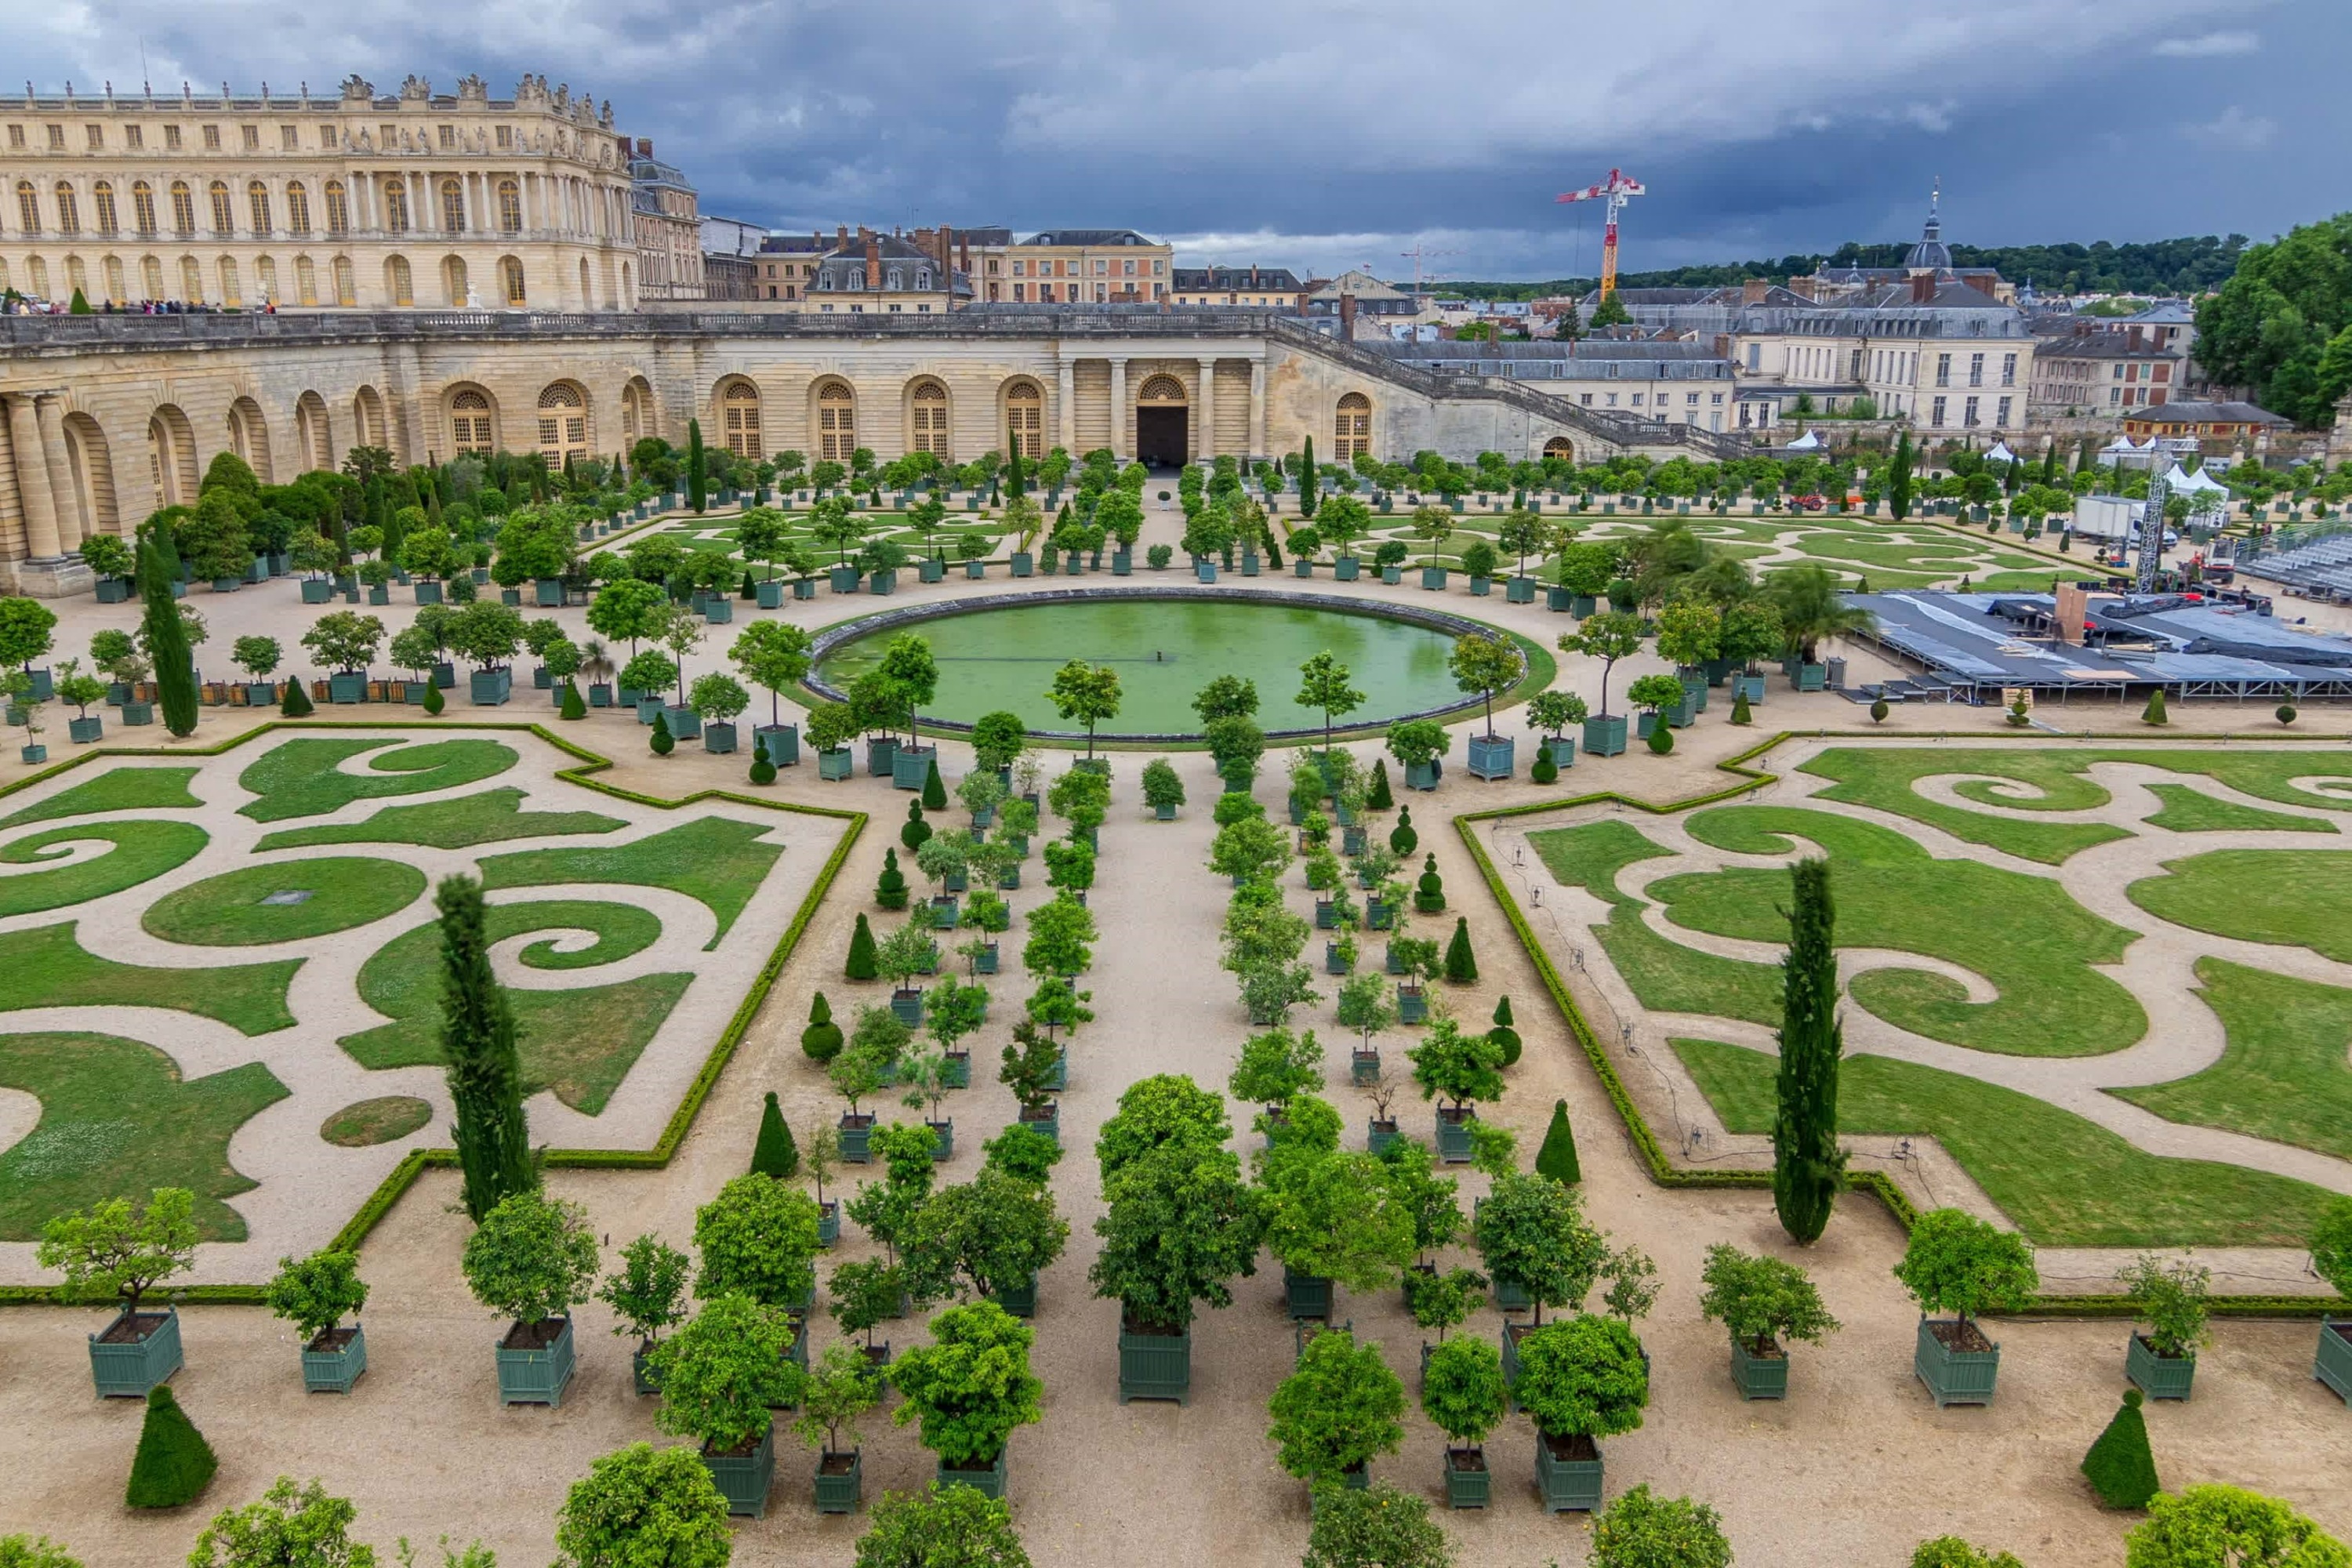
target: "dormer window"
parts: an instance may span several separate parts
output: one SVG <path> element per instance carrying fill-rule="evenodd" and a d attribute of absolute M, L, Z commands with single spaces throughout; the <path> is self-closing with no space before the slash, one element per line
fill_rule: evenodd
<path fill-rule="evenodd" d="M 928 268 L 918 268 L 916 275 L 916 289 L 920 290 L 929 290 L 931 287 L 931 276 Z"/>
<path fill-rule="evenodd" d="M 866 286 L 866 274 L 863 267 L 850 268 L 848 276 L 848 287 L 852 289 L 863 289 Z"/>

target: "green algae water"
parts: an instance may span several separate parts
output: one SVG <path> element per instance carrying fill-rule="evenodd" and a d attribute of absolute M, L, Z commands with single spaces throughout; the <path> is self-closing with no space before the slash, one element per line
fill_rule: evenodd
<path fill-rule="evenodd" d="M 1282 604 L 1217 600 L 1106 598 L 982 609 L 923 622 L 909 628 L 929 640 L 940 671 L 939 692 L 923 715 L 966 723 L 997 709 L 1013 711 L 1032 730 L 1066 730 L 1045 694 L 1057 668 L 1073 658 L 1108 666 L 1119 675 L 1120 710 L 1098 732 L 1140 734 L 1196 733 L 1201 726 L 1190 700 L 1211 679 L 1228 673 L 1255 681 L 1261 702 L 1256 721 L 1268 731 L 1320 728 L 1322 714 L 1296 704 L 1301 663 L 1327 649 L 1349 668 L 1366 702 L 1341 723 L 1360 725 L 1464 701 L 1446 668 L 1454 637 L 1436 630 L 1381 617 Z M 841 691 L 877 662 L 894 629 L 879 627 L 873 635 L 842 645 L 821 660 L 817 677 Z"/>

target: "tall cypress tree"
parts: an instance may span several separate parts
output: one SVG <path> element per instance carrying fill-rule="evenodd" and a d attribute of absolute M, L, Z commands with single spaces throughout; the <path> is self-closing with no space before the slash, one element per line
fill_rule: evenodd
<path fill-rule="evenodd" d="M 472 877 L 452 876 L 440 882 L 436 900 L 441 931 L 443 977 L 441 1047 L 455 1110 L 454 1136 L 463 1175 L 463 1200 L 470 1216 L 478 1222 L 505 1196 L 537 1186 L 539 1174 L 528 1143 L 514 1019 L 504 991 L 492 972 L 481 885 Z"/>
<path fill-rule="evenodd" d="M 698 419 L 689 420 L 687 475 L 688 504 L 692 510 L 699 514 L 706 510 L 708 496 L 708 461 Z"/>
<path fill-rule="evenodd" d="M 1018 431 L 1008 425 L 1008 468 L 1003 488 L 1006 496 L 1018 499 L 1025 493 L 1022 450 Z"/>
<path fill-rule="evenodd" d="M 1913 456 L 1907 430 L 1898 434 L 1898 444 L 1890 466 L 1886 489 L 1889 510 L 1894 521 L 1900 521 L 1906 520 L 1911 504 Z"/>
<path fill-rule="evenodd" d="M 1784 963 L 1784 1017 L 1780 1034 L 1773 1185 L 1777 1213 L 1789 1235 L 1801 1245 L 1816 1241 L 1826 1227 L 1842 1182 L 1846 1157 L 1839 1143 L 1837 1122 L 1838 1076 L 1843 1047 L 1834 944 L 1834 911 L 1828 861 L 1814 857 L 1792 867 L 1793 907 L 1789 912 L 1792 938 Z"/>
<path fill-rule="evenodd" d="M 1302 517 L 1312 519 L 1319 494 L 1319 488 L 1312 438 L 1310 434 L 1305 438 L 1300 479 L 1301 491 L 1300 510 Z"/>
<path fill-rule="evenodd" d="M 167 515 L 159 511 L 146 524 L 138 548 L 136 577 L 142 602 L 142 639 L 153 668 L 163 720 L 171 734 L 181 739 L 192 734 L 197 723 L 198 698 L 191 646 L 172 589 L 182 566 Z"/>

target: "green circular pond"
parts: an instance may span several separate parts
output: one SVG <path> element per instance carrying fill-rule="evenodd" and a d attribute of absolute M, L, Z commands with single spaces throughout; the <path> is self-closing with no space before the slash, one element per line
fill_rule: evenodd
<path fill-rule="evenodd" d="M 1446 668 L 1454 637 L 1445 632 L 1392 618 L 1269 601 L 1184 598 L 1089 598 L 976 609 L 902 626 L 880 626 L 828 651 L 815 668 L 816 679 L 842 692 L 875 665 L 894 633 L 913 629 L 929 642 L 940 672 L 939 692 L 922 717 L 969 723 L 986 712 L 1009 710 L 1033 730 L 1067 730 L 1045 693 L 1057 668 L 1074 658 L 1108 666 L 1120 677 L 1121 708 L 1101 734 L 1197 733 L 1201 722 L 1190 704 L 1195 692 L 1216 676 L 1230 674 L 1255 681 L 1261 703 L 1256 721 L 1268 731 L 1319 729 L 1324 716 L 1295 703 L 1301 663 L 1326 649 L 1348 668 L 1366 703 L 1341 722 L 1357 726 L 1465 702 Z"/>

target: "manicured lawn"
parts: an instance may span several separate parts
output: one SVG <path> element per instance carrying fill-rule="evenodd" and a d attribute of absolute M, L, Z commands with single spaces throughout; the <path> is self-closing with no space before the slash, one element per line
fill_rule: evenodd
<path fill-rule="evenodd" d="M 2317 816 L 2269 811 L 2220 799 L 2188 784 L 2157 784 L 2148 787 L 2163 803 L 2163 808 L 2145 819 L 2147 825 L 2182 833 L 2200 832 L 2277 831 L 2336 834 L 2339 831 L 2335 822 Z"/>
<path fill-rule="evenodd" d="M 2014 1055 L 2083 1056 L 2123 1049 L 2146 1034 L 2147 1016 L 2128 990 L 2089 966 L 2119 961 L 2134 934 L 2085 910 L 2052 880 L 1962 860 L 1937 860 L 1899 832 L 1853 819 L 1796 807 L 1742 805 L 1700 811 L 1687 824 L 1694 837 L 1717 848 L 1747 854 L 1792 854 L 1807 839 L 1827 853 L 1832 868 L 1841 943 L 1895 949 L 1940 958 L 1975 970 L 2000 991 L 1992 1002 L 1969 1003 L 1958 983 L 1944 975 L 1902 969 L 1872 970 L 1856 977 L 1849 988 L 1853 1000 L 1898 1027 L 1971 1048 Z M 1648 887 L 1675 924 L 1717 935 L 1777 943 L 1786 942 L 1789 875 L 1783 868 L 1735 868 L 1662 879 Z"/>
<path fill-rule="evenodd" d="M 218 964 L 198 969 L 162 968 L 121 963 L 89 953 L 78 941 L 75 921 L 0 934 L 0 1012 L 41 1006 L 130 1005 L 173 1009 L 215 1018 L 251 1037 L 290 1026 L 295 1021 L 287 1005 L 288 988 L 301 959 L 240 964 Z"/>
<path fill-rule="evenodd" d="M 783 851 L 782 845 L 759 842 L 770 828 L 723 816 L 706 816 L 629 843 L 607 847 L 548 848 L 492 857 L 481 861 L 483 886 L 488 889 L 579 883 L 613 883 L 663 887 L 694 897 L 710 908 L 718 921 L 713 948 L 740 915 Z"/>
<path fill-rule="evenodd" d="M 513 767 L 518 754 L 505 744 L 479 738 L 459 738 L 406 745 L 386 739 L 294 738 L 280 743 L 244 771 L 238 784 L 259 797 L 241 808 L 242 814 L 264 823 L 329 813 L 361 799 L 436 791 L 485 780 Z M 356 773 L 339 771 L 341 763 L 372 752 L 365 769 Z"/>
<path fill-rule="evenodd" d="M 198 771 L 195 767 L 121 765 L 108 770 L 1 819 L 0 828 L 91 813 L 136 809 L 184 809 L 202 805 L 186 786 Z"/>
<path fill-rule="evenodd" d="M 203 850 L 210 837 L 203 828 L 184 821 L 134 819 L 65 826 L 29 835 L 0 848 L 0 864 L 31 865 L 68 854 L 68 844 L 108 839 L 112 850 L 54 868 L 0 876 L 0 917 L 26 914 L 80 903 L 139 885 L 186 863 Z"/>
<path fill-rule="evenodd" d="M 357 1101 L 334 1112 L 320 1125 L 320 1137 L 331 1145 L 347 1148 L 371 1147 L 403 1138 L 419 1130 L 431 1119 L 432 1108 L 428 1101 L 414 1096 L 386 1096 Z"/>
<path fill-rule="evenodd" d="M 520 809 L 524 790 L 504 786 L 446 801 L 385 807 L 361 822 L 283 830 L 266 836 L 256 847 L 259 851 L 335 844 L 373 843 L 414 844 L 445 850 L 520 838 L 612 832 L 626 826 L 625 820 L 593 812 L 530 812 Z"/>
<path fill-rule="evenodd" d="M 2134 904 L 2162 920 L 2208 933 L 2252 942 L 2304 946 L 2336 962 L 2352 962 L 2352 851 L 2240 849 L 2212 851 L 2164 864 L 2168 875 L 2136 880 L 2126 890 Z"/>
<path fill-rule="evenodd" d="M 425 890 L 425 873 L 403 862 L 363 857 L 327 857 L 281 861 L 213 877 L 171 893 L 150 907 L 141 921 L 146 931 L 165 941 L 202 946 L 262 945 L 328 934 L 369 923 L 404 910 Z M 301 901 L 272 904 L 263 901 L 277 894 L 308 892 Z"/>
<path fill-rule="evenodd" d="M 2018 1227 L 2037 1245 L 2118 1247 L 2201 1246 L 2300 1246 L 2331 1194 L 2315 1186 L 2224 1163 L 2151 1156 L 2098 1125 L 2028 1095 L 1937 1069 L 1869 1054 L 1847 1057 L 1840 1076 L 1839 1121 L 1845 1134 L 1936 1136 Z M 1772 1122 L 1776 1063 L 1763 1052 L 1715 1041 L 1676 1039 L 1675 1048 L 1730 1131 L 1767 1134 Z"/>
<path fill-rule="evenodd" d="M 2107 1090 L 2172 1121 L 2219 1128 L 2352 1159 L 2352 1070 L 2345 1045 L 2352 1037 L 2352 992 L 2207 957 L 2196 965 L 2203 997 L 2225 1026 L 2228 1042 L 2221 1058 L 2202 1072 L 2165 1084 Z"/>
<path fill-rule="evenodd" d="M 185 1187 L 195 1193 L 195 1225 L 206 1240 L 240 1241 L 247 1236 L 243 1219 L 222 1201 L 257 1185 L 229 1164 L 228 1142 L 240 1125 L 290 1092 L 262 1063 L 247 1064 L 194 1080 L 184 1080 L 169 1056 L 145 1044 L 108 1035 L 58 1032 L 0 1036 L 0 1085 L 34 1094 L 42 1102 L 39 1122 L 25 1138 L 0 1154 L 0 1242 L 35 1242 L 48 1218 L 113 1197 L 142 1194 L 158 1186 Z"/>
<path fill-rule="evenodd" d="M 528 1092 L 551 1088 L 563 1102 L 590 1115 L 598 1114 L 694 977 L 689 973 L 660 973 L 615 984 L 559 991 L 509 989 Z M 394 1022 L 344 1037 L 340 1043 L 362 1066 L 377 1068 L 440 1062 L 440 974 L 438 926 L 427 923 L 396 936 L 364 964 L 358 980 L 361 998 Z M 552 952 L 551 939 L 526 947 L 521 961 L 530 967 L 562 971 L 610 963 L 641 952 L 659 935 L 658 921 L 644 910 L 610 900 L 556 900 L 489 905 L 488 929 L 493 943 L 535 931 L 585 930 L 599 933 L 594 946 L 572 954 Z"/>

